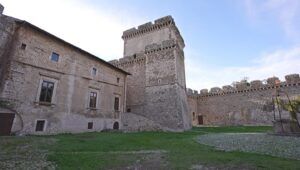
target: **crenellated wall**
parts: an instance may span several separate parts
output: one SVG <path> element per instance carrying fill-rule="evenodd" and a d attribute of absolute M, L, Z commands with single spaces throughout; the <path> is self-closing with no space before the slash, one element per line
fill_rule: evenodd
<path fill-rule="evenodd" d="M 272 77 L 267 79 L 267 83 L 263 83 L 262 81 L 258 80 L 251 81 L 250 83 L 244 81 L 237 83 L 235 87 L 228 85 L 221 87 L 223 88 L 216 87 L 209 89 L 202 89 L 198 95 L 198 91 L 194 91 L 188 88 L 187 92 L 189 104 L 190 114 L 193 120 L 193 125 L 199 125 L 198 116 L 202 116 L 204 125 L 235 125 L 239 124 L 260 125 L 267 125 L 272 123 L 273 117 L 273 111 L 270 109 L 272 101 L 272 96 L 274 93 L 276 88 L 285 92 L 293 99 L 300 96 L 300 81 L 299 74 L 293 74 L 285 76 L 285 81 L 281 82 L 277 77 Z M 288 116 L 287 112 L 284 116 Z"/>

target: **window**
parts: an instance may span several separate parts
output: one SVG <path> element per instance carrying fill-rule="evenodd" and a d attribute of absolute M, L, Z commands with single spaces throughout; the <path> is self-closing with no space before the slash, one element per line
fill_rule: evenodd
<path fill-rule="evenodd" d="M 115 111 L 119 111 L 119 97 L 115 97 L 114 104 L 114 109 Z"/>
<path fill-rule="evenodd" d="M 120 81 L 120 78 L 117 78 L 117 83 L 121 82 Z"/>
<path fill-rule="evenodd" d="M 97 69 L 96 68 L 92 68 L 92 75 L 95 76 L 96 76 L 97 72 Z"/>
<path fill-rule="evenodd" d="M 59 58 L 59 54 L 58 54 L 54 52 L 53 52 L 51 56 L 51 60 L 57 62 L 58 62 Z"/>
<path fill-rule="evenodd" d="M 95 92 L 90 92 L 90 96 L 89 107 L 92 108 L 96 108 L 97 98 L 97 93 Z"/>
<path fill-rule="evenodd" d="M 22 43 L 21 45 L 21 49 L 24 50 L 26 49 L 26 44 Z"/>
<path fill-rule="evenodd" d="M 193 112 L 193 119 L 194 121 L 196 117 L 195 116 L 195 112 Z"/>
<path fill-rule="evenodd" d="M 40 102 L 44 102 L 51 103 L 52 99 L 53 92 L 54 88 L 54 84 L 53 82 L 45 81 L 45 79 L 42 83 L 41 88 L 40 96 L 39 100 Z"/>
<path fill-rule="evenodd" d="M 34 130 L 38 132 L 39 131 L 44 131 L 45 124 L 45 120 L 37 120 L 36 125 L 36 129 Z"/>
<path fill-rule="evenodd" d="M 88 129 L 93 129 L 93 122 L 88 122 Z"/>
<path fill-rule="evenodd" d="M 129 108 L 127 108 L 127 112 L 131 112 L 131 109 Z"/>

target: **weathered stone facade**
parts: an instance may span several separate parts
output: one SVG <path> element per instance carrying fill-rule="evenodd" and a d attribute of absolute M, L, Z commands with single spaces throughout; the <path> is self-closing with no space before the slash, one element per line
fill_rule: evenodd
<path fill-rule="evenodd" d="M 95 56 L 56 37 L 25 21 L 21 21 L 4 15 L 0 15 L 0 77 L 1 81 L 0 92 L 1 105 L 9 108 L 17 114 L 14 120 L 12 131 L 21 134 L 49 134 L 75 132 L 98 131 L 109 129 L 113 129 L 113 125 L 117 122 L 121 126 L 120 118 L 125 109 L 125 101 L 126 77 L 128 73 L 100 59 Z M 42 83 L 51 81 L 53 90 L 50 96 L 49 102 L 41 102 Z M 95 106 L 89 105 L 91 92 L 95 95 Z M 54 51 L 59 57 L 56 62 L 50 58 Z M 37 131 L 38 121 L 44 122 L 41 130 Z M 117 97 L 119 106 L 115 107 Z"/>
<path fill-rule="evenodd" d="M 203 121 L 203 125 L 271 125 L 274 117 L 272 97 L 274 94 L 276 88 L 288 94 L 290 99 L 295 99 L 300 96 L 300 82 L 299 73 L 285 76 L 286 81 L 281 83 L 277 77 L 272 77 L 267 79 L 267 84 L 263 84 L 262 81 L 256 80 L 249 83 L 243 81 L 239 83 L 234 87 L 227 85 L 222 88 L 212 88 L 209 93 L 207 89 L 200 90 L 200 94 L 196 91 L 189 89 L 187 94 L 188 94 L 189 107 L 193 125 L 199 125 L 199 116 Z M 283 118 L 288 118 L 289 113 L 283 110 Z M 282 99 L 287 99 L 286 95 L 282 95 Z"/>
<path fill-rule="evenodd" d="M 183 49 L 185 45 L 172 17 L 168 16 L 159 19 L 152 23 L 147 23 L 140 26 L 124 31 L 122 38 L 124 39 L 124 57 L 118 60 L 114 60 L 110 62 L 116 66 L 123 69 L 132 74 L 128 77 L 127 94 L 127 100 L 126 105 L 128 113 L 123 113 L 131 118 L 125 120 L 135 119 L 142 116 L 144 118 L 134 124 L 124 121 L 124 129 L 148 130 L 157 129 L 175 131 L 182 131 L 191 127 L 191 123 L 188 114 L 185 79 L 184 56 Z M 141 127 L 135 125 L 141 123 Z M 149 126 L 142 126 L 146 124 Z"/>

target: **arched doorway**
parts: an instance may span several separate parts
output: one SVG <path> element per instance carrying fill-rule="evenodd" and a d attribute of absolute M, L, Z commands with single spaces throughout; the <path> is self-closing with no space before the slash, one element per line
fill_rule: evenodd
<path fill-rule="evenodd" d="M 120 129 L 119 128 L 119 123 L 117 122 L 116 121 L 113 125 L 113 129 L 116 130 Z"/>

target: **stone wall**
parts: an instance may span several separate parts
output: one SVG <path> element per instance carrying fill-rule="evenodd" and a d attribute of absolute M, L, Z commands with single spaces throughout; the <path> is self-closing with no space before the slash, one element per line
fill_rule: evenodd
<path fill-rule="evenodd" d="M 280 82 L 278 78 L 274 77 L 267 79 L 267 84 L 263 84 L 262 81 L 256 80 L 249 83 L 244 81 L 237 84 L 236 87 L 228 86 L 223 86 L 223 88 L 213 88 L 208 92 L 207 88 L 202 90 L 199 95 L 197 91 L 188 90 L 189 105 L 191 118 L 193 112 L 196 113 L 196 118 L 193 122 L 193 125 L 198 125 L 197 116 L 202 114 L 205 125 L 270 125 L 274 119 L 274 115 L 272 103 L 272 96 L 274 96 L 275 90 L 276 88 L 288 94 L 291 99 L 294 99 L 300 96 L 300 79 L 298 74 L 294 74 L 285 76 L 286 80 L 285 82 Z M 286 118 L 290 115 L 285 110 L 283 113 L 283 118 Z M 281 95 L 282 99 L 288 99 L 282 92 Z"/>
<path fill-rule="evenodd" d="M 113 129 L 113 122 L 120 122 L 120 117 L 125 108 L 125 96 L 126 74 L 113 66 L 92 55 L 45 32 L 27 23 L 20 23 L 20 28 L 14 33 L 15 38 L 9 50 L 11 55 L 4 57 L 9 59 L 10 65 L 7 78 L 5 79 L 0 93 L 3 100 L 11 102 L 14 107 L 13 108 L 18 114 L 14 120 L 13 131 L 22 134 L 46 134 L 65 133 L 69 132 L 73 133 L 91 131 L 99 131 L 107 129 Z M 53 97 L 51 104 L 46 104 L 39 102 L 40 85 L 43 80 L 50 80 L 55 82 Z M 95 91 L 98 93 L 97 98 L 97 106 L 95 109 L 89 108 L 89 99 L 90 91 Z M 36 120 L 46 120 L 45 130 L 42 132 L 35 132 Z M 120 97 L 120 108 L 118 112 L 114 110 L 114 97 Z M 51 61 L 50 57 L 53 52 L 60 54 L 58 62 Z M 95 76 L 91 74 L 92 67 L 97 68 L 97 73 Z M 93 128 L 88 130 L 88 122 L 93 122 Z"/>
<path fill-rule="evenodd" d="M 172 17 L 169 16 L 156 20 L 154 24 L 150 23 L 145 24 L 133 29 L 128 30 L 123 33 L 124 45 L 124 57 L 118 60 L 111 61 L 111 63 L 131 73 L 132 75 L 128 77 L 127 98 L 127 110 L 136 115 L 141 116 L 152 122 L 159 124 L 162 129 L 160 130 L 182 131 L 191 127 L 188 113 L 187 100 L 185 90 L 185 79 L 184 56 L 183 52 L 184 44 L 183 40 L 176 26 Z M 152 127 L 150 126 L 154 123 L 149 123 L 149 129 L 153 129 L 158 126 Z"/>

